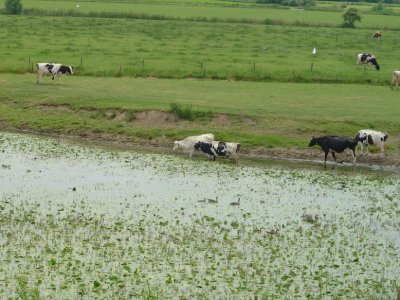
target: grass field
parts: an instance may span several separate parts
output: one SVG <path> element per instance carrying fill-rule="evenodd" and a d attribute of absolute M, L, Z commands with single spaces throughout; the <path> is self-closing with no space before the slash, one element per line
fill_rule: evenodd
<path fill-rule="evenodd" d="M 386 87 L 361 85 L 268 83 L 192 80 L 73 77 L 64 78 L 51 84 L 51 78 L 44 78 L 44 84 L 37 85 L 35 75 L 9 75 L 1 74 L 0 82 L 3 87 L 0 91 L 0 120 L 17 128 L 21 126 L 34 131 L 79 134 L 89 132 L 126 136 L 134 140 L 136 136 L 151 138 L 165 136 L 171 141 L 195 133 L 213 131 L 220 139 L 239 140 L 246 149 L 254 147 L 286 147 L 305 148 L 311 135 L 324 134 L 339 134 L 354 136 L 359 129 L 371 128 L 388 132 L 392 139 L 388 146 L 388 151 L 395 155 L 399 154 L 400 144 L 395 133 L 400 131 L 400 121 L 398 117 L 400 109 L 399 93 Z M 194 121 L 182 121 L 164 124 L 160 121 L 153 124 L 142 124 L 126 117 L 126 112 L 133 113 L 145 110 L 157 110 L 170 111 L 172 102 L 183 105 L 191 104 L 193 110 L 203 112 L 202 116 Z M 228 115 L 227 120 L 218 121 L 218 114 Z"/>
<path fill-rule="evenodd" d="M 201 23 L 197 22 L 136 20 L 64 17 L 16 17 L 0 16 L 0 39 L 9 42 L 0 44 L 0 51 L 5 54 L 0 68 L 0 72 L 22 73 L 33 68 L 34 62 L 59 61 L 76 67 L 77 74 L 100 76 L 148 76 L 168 78 L 213 78 L 258 81 L 262 80 L 302 82 L 345 82 L 387 84 L 394 69 L 399 68 L 399 61 L 395 45 L 400 44 L 397 32 L 391 31 L 384 32 L 384 39 L 379 42 L 372 40 L 370 30 L 348 30 L 336 28 L 312 28 L 258 25 L 252 24 Z M 368 52 L 376 55 L 381 66 L 381 71 L 377 72 L 356 66 L 356 53 Z M 317 57 L 313 57 L 311 51 L 315 45 L 318 49 Z M 52 37 L 50 44 L 45 41 L 48 36 Z"/>

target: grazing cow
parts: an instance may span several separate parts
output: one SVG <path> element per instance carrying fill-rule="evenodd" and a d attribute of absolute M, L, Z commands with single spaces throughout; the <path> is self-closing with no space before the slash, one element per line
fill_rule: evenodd
<path fill-rule="evenodd" d="M 358 131 L 356 138 L 358 140 L 361 145 L 361 155 L 365 154 L 364 153 L 364 149 L 367 149 L 368 154 L 368 150 L 367 146 L 370 145 L 375 145 L 380 148 L 381 152 L 380 154 L 380 158 L 383 158 L 384 154 L 384 144 L 388 137 L 388 134 L 383 132 L 376 131 L 368 129 L 365 129 Z"/>
<path fill-rule="evenodd" d="M 192 155 L 195 149 L 194 146 L 197 142 L 210 142 L 214 140 L 214 135 L 209 133 L 205 134 L 204 134 L 197 136 L 190 136 L 182 140 L 174 142 L 173 151 L 177 149 L 181 149 L 185 152 L 188 152 L 190 157 L 192 157 Z"/>
<path fill-rule="evenodd" d="M 358 65 L 365 64 L 370 65 L 374 65 L 376 69 L 377 70 L 378 70 L 379 72 L 380 68 L 379 64 L 378 64 L 375 56 L 370 54 L 365 54 L 366 53 L 362 54 L 358 54 L 357 57 L 357 63 Z"/>
<path fill-rule="evenodd" d="M 201 151 L 207 155 L 213 160 L 215 161 L 216 157 L 219 156 L 224 156 L 231 160 L 235 161 L 239 161 L 239 156 L 240 144 L 238 143 L 218 141 L 214 141 L 210 142 L 199 142 L 194 145 L 194 148 Z"/>
<path fill-rule="evenodd" d="M 382 35 L 381 36 L 381 32 L 378 31 L 373 34 L 373 38 L 378 39 L 376 40 L 380 40 Z"/>
<path fill-rule="evenodd" d="M 325 157 L 324 161 L 326 162 L 329 152 L 331 152 L 334 159 L 336 162 L 336 157 L 335 153 L 340 153 L 347 149 L 352 150 L 353 162 L 355 165 L 356 161 L 355 149 L 359 141 L 358 139 L 353 139 L 348 137 L 336 136 L 324 136 L 319 138 L 312 137 L 312 138 L 309 144 L 309 147 L 316 145 L 319 145 L 325 153 Z"/>
<path fill-rule="evenodd" d="M 61 64 L 47 63 L 38 63 L 37 65 L 36 63 L 37 73 L 37 83 L 39 83 L 39 79 L 41 82 L 42 77 L 48 75 L 48 76 L 52 76 L 53 81 L 55 77 L 59 77 L 63 74 L 73 74 L 73 67 L 71 66 L 66 66 Z"/>
<path fill-rule="evenodd" d="M 400 83 L 400 71 L 394 71 L 392 77 L 392 85 L 391 87 L 393 91 L 394 86 L 395 84 L 397 88 L 397 90 Z"/>

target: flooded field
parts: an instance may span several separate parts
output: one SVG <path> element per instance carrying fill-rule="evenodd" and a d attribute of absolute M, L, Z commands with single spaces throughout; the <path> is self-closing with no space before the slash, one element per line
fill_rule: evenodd
<path fill-rule="evenodd" d="M 375 171 L 324 169 L 321 165 L 308 169 L 242 161 L 238 165 L 223 161 L 211 162 L 200 156 L 190 159 L 183 155 L 164 155 L 77 145 L 68 142 L 0 132 L 0 298 L 51 299 L 240 299 L 325 299 L 338 298 L 361 299 L 395 299 L 400 292 L 400 175 Z"/>

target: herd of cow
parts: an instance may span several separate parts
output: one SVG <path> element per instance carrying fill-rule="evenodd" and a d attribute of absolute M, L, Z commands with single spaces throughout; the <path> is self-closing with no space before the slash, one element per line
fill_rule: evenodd
<path fill-rule="evenodd" d="M 340 153 L 350 148 L 353 158 L 353 163 L 356 164 L 356 148 L 359 143 L 361 146 L 361 155 L 363 155 L 368 145 L 375 145 L 380 148 L 380 157 L 383 158 L 384 154 L 384 144 L 388 137 L 389 134 L 368 129 L 364 129 L 357 132 L 356 138 L 352 138 L 341 136 L 334 136 L 312 137 L 308 147 L 319 145 L 325 154 L 324 162 L 326 163 L 328 154 L 331 153 L 335 161 L 337 162 L 336 153 Z M 202 152 L 211 159 L 214 160 L 219 156 L 225 157 L 233 161 L 238 161 L 239 159 L 240 143 L 217 141 L 214 140 L 214 135 L 210 133 L 194 136 L 190 136 L 182 140 L 174 142 L 173 150 L 181 149 L 183 151 L 188 153 L 191 158 L 195 150 Z"/>
<path fill-rule="evenodd" d="M 380 157 L 383 158 L 384 154 L 384 144 L 388 137 L 387 133 L 366 129 L 359 131 L 354 139 L 349 137 L 337 136 L 312 137 L 309 146 L 319 145 L 325 154 L 325 164 L 327 159 L 328 154 L 331 153 L 336 162 L 336 153 L 340 153 L 347 149 L 350 149 L 353 157 L 353 162 L 356 163 L 356 146 L 361 143 L 361 155 L 363 155 L 364 151 L 368 145 L 375 145 L 379 147 L 381 151 Z M 225 157 L 233 161 L 238 161 L 239 157 L 240 144 L 232 142 L 214 141 L 214 134 L 204 134 L 197 136 L 190 136 L 180 141 L 176 141 L 172 150 L 181 149 L 189 154 L 190 158 L 195 150 L 199 151 L 207 155 L 210 159 L 214 160 L 219 156 Z M 41 82 L 43 76 L 52 76 L 53 81 L 55 77 L 59 77 L 64 74 L 73 74 L 73 67 L 61 64 L 49 63 L 37 63 L 37 83 Z M 357 63 L 372 65 L 378 70 L 381 69 L 374 55 L 364 53 L 357 55 Z M 397 90 L 400 83 L 400 71 L 394 71 L 392 79 L 392 89 L 396 84 Z"/>

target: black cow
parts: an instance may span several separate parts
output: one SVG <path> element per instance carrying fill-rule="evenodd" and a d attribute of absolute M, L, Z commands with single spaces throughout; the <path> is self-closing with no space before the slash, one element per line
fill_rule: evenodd
<path fill-rule="evenodd" d="M 318 138 L 312 137 L 312 138 L 309 144 L 309 147 L 316 145 L 319 145 L 325 153 L 325 164 L 327 159 L 329 152 L 331 152 L 334 159 L 336 162 L 336 157 L 335 153 L 340 153 L 347 149 L 351 149 L 353 157 L 353 163 L 355 164 L 356 160 L 355 149 L 360 139 L 355 139 L 347 137 L 335 136 L 324 136 L 322 137 L 316 137 Z"/>

